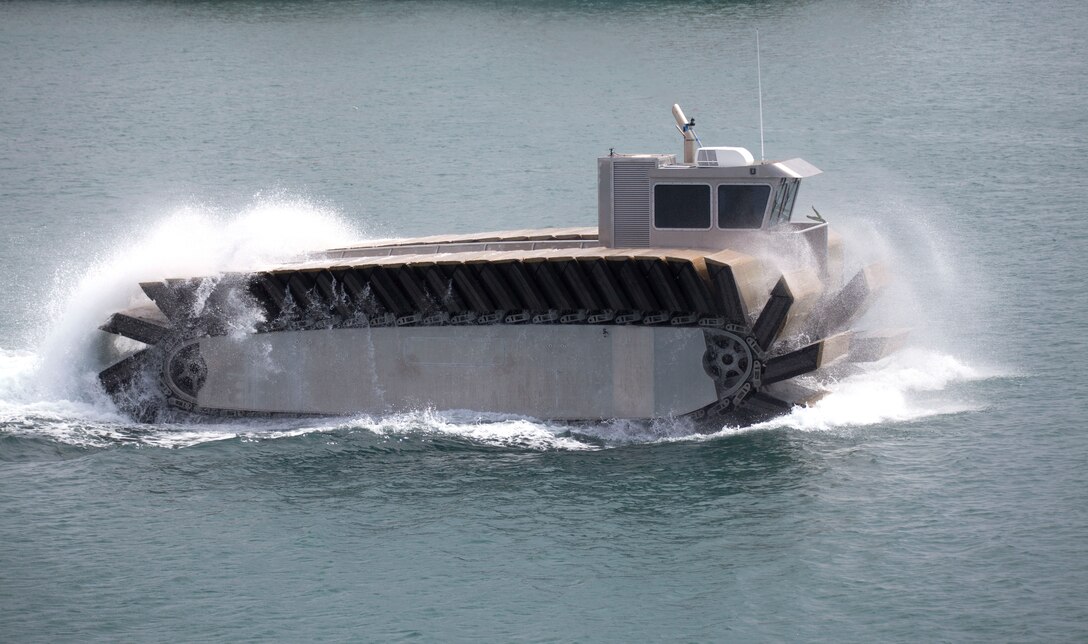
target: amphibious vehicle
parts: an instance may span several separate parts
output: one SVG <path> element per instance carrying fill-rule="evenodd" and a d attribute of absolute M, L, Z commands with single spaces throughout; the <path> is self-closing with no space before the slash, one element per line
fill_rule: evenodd
<path fill-rule="evenodd" d="M 712 427 L 749 423 L 809 403 L 821 394 L 814 376 L 834 363 L 875 360 L 897 347 L 901 334 L 863 334 L 852 329 L 885 282 L 884 270 L 873 264 L 844 281 L 842 241 L 820 217 L 792 220 L 801 181 L 821 172 L 804 160 L 758 161 L 743 147 L 701 147 L 690 121 L 676 105 L 672 111 L 684 140 L 684 154 L 609 154 L 598 159 L 598 219 L 596 227 L 505 231 L 376 241 L 326 250 L 283 264 L 240 273 L 176 277 L 139 284 L 149 303 L 112 314 L 100 329 L 137 341 L 136 348 L 100 373 L 100 382 L 119 407 L 144 422 L 183 414 L 215 417 L 378 414 L 422 408 L 471 410 L 570 421 L 688 417 Z"/>

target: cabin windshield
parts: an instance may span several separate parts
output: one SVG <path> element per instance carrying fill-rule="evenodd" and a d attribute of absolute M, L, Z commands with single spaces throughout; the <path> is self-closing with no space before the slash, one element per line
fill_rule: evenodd
<path fill-rule="evenodd" d="M 799 187 L 800 180 L 796 179 L 783 179 L 781 184 L 776 188 L 774 204 L 772 207 L 769 225 L 772 226 L 789 223 Z"/>
<path fill-rule="evenodd" d="M 725 229 L 757 229 L 762 226 L 771 190 L 771 186 L 764 184 L 718 184 L 718 227 Z"/>

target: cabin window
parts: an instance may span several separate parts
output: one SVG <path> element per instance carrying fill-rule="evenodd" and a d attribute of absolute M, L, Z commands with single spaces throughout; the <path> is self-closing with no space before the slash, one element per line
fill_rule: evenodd
<path fill-rule="evenodd" d="M 711 224 L 711 189 L 709 185 L 695 184 L 659 184 L 654 187 L 654 226 L 658 228 L 681 229 L 709 229 Z"/>
<path fill-rule="evenodd" d="M 790 220 L 800 181 L 795 179 L 790 180 L 783 180 L 782 184 L 775 192 L 775 200 L 770 221 L 772 225 L 784 224 L 789 222 Z"/>
<path fill-rule="evenodd" d="M 770 186 L 763 184 L 719 184 L 718 189 L 718 227 L 725 229 L 748 228 L 761 228 L 764 215 L 770 195 Z"/>

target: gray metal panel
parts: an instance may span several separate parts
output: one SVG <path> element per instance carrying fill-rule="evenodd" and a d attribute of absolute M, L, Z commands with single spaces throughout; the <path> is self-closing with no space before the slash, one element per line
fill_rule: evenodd
<path fill-rule="evenodd" d="M 556 419 L 648 418 L 657 415 L 692 412 L 716 400 L 713 382 L 702 369 L 703 332 L 698 328 L 574 325 L 494 325 L 488 326 L 398 327 L 288 331 L 234 337 L 203 337 L 198 342 L 206 367 L 206 381 L 197 396 L 197 404 L 206 408 L 268 412 L 332 414 L 379 413 L 417 409 L 469 409 Z"/>
<path fill-rule="evenodd" d="M 600 246 L 613 247 L 614 243 L 613 236 L 613 197 L 612 174 L 612 157 L 603 157 L 598 159 L 598 234 Z"/>
<path fill-rule="evenodd" d="M 653 337 L 655 361 L 653 367 L 653 417 L 661 418 L 684 414 L 687 410 L 700 408 L 717 400 L 714 383 L 703 368 L 703 356 L 706 346 L 701 330 L 680 328 L 678 333 L 655 333 Z"/>
<path fill-rule="evenodd" d="M 631 161 L 617 158 L 613 163 L 613 246 L 618 248 L 629 247 L 650 247 L 650 202 L 649 173 L 657 167 L 657 160 L 645 160 Z"/>

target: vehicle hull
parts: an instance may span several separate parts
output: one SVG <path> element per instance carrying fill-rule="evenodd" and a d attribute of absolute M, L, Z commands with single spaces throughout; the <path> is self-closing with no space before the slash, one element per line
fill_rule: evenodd
<path fill-rule="evenodd" d="M 842 287 L 832 261 L 802 264 L 784 272 L 774 261 L 729 250 L 611 249 L 596 247 L 584 231 L 571 241 L 548 231 L 525 241 L 525 233 L 497 235 L 498 240 L 418 240 L 329 251 L 324 256 L 256 271 L 140 283 L 150 302 L 112 315 L 101 329 L 144 345 L 100 372 L 100 382 L 121 408 L 141 420 L 157 421 L 180 413 L 210 417 L 379 414 L 417 409 L 470 410 L 564 421 L 687 417 L 719 423 L 742 424 L 784 412 L 821 394 L 794 381 L 841 361 L 875 360 L 896 347 L 896 335 L 860 336 L 851 328 L 881 288 L 883 271 L 868 266 Z"/>
<path fill-rule="evenodd" d="M 207 413 L 328 414 L 386 413 L 420 408 L 477 410 L 563 420 L 667 417 L 687 414 L 717 401 L 714 382 L 701 366 L 706 344 L 700 329 L 623 326 L 493 325 L 475 327 L 402 327 L 323 329 L 201 338 L 180 346 L 174 353 L 203 361 L 204 377 L 194 396 L 170 381 L 173 395 Z"/>

